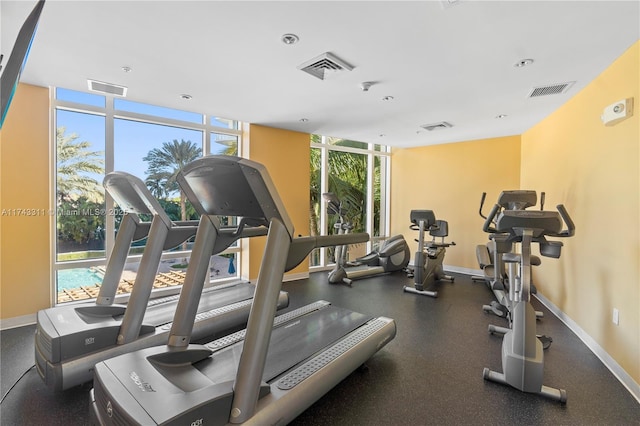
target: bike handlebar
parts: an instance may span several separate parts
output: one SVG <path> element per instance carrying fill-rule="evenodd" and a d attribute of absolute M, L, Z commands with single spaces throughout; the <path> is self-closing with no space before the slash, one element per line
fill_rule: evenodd
<path fill-rule="evenodd" d="M 485 222 L 483 226 L 483 231 L 489 233 L 496 233 L 497 231 L 496 227 L 491 226 L 494 222 L 494 218 L 500 209 L 500 205 L 498 204 L 494 204 L 494 205 L 488 216 L 486 218 Z"/>
<path fill-rule="evenodd" d="M 556 236 L 561 237 L 571 237 L 575 235 L 575 225 L 568 212 L 563 204 L 556 205 L 556 207 L 562 219 L 567 226 L 567 229 L 563 230 Z"/>

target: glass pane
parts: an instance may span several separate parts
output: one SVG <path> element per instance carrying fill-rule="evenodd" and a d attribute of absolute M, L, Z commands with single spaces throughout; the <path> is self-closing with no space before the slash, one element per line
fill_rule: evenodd
<path fill-rule="evenodd" d="M 351 232 L 366 232 L 367 224 L 367 185 L 367 155 L 336 151 L 328 151 L 328 158 L 328 187 L 329 191 L 336 195 L 340 202 L 341 212 L 342 217 L 336 214 L 327 216 L 327 234 L 337 233 L 335 226 L 341 219 L 348 226 Z M 352 260 L 365 254 L 366 244 L 347 246 L 346 261 Z M 327 254 L 329 262 L 334 262 L 334 248 L 330 248 Z"/>
<path fill-rule="evenodd" d="M 56 271 L 57 303 L 61 303 L 96 298 L 104 277 L 105 267 L 76 268 Z M 159 265 L 153 288 L 158 289 L 180 286 L 184 283 L 186 272 L 190 258 L 187 256 L 183 258 L 162 260 Z M 228 254 L 216 255 L 211 257 L 209 267 L 209 277 L 211 282 L 224 279 L 239 277 L 237 266 L 238 261 L 236 252 Z M 140 262 L 129 262 L 125 266 L 118 289 L 117 294 L 125 294 L 130 293 L 134 285 Z"/>
<path fill-rule="evenodd" d="M 239 124 L 238 121 L 217 117 L 210 117 L 210 125 L 217 127 L 218 127 L 237 130 L 239 128 Z"/>
<path fill-rule="evenodd" d="M 91 299 L 97 297 L 102 280 L 104 276 L 104 269 L 91 267 L 89 268 L 78 268 L 56 271 L 57 303 L 61 303 L 79 300 Z"/>
<path fill-rule="evenodd" d="M 321 154 L 321 150 L 317 148 L 311 148 L 310 153 L 310 226 L 309 235 L 314 236 L 321 235 L 320 226 L 321 211 L 324 202 L 321 195 L 321 169 L 322 165 Z M 314 249 L 310 255 L 310 266 L 317 266 L 321 265 L 321 249 Z"/>
<path fill-rule="evenodd" d="M 352 227 L 352 232 L 366 232 L 367 162 L 367 155 L 336 151 L 329 151 L 328 156 L 329 169 L 328 174 L 329 181 L 328 190 L 337 196 L 341 203 L 343 218 L 345 222 L 349 222 Z M 338 215 L 328 216 L 328 222 L 327 234 L 333 233 L 334 225 L 338 219 Z"/>
<path fill-rule="evenodd" d="M 58 110 L 56 128 L 56 221 L 57 239 L 56 261 L 65 261 L 104 257 L 105 215 L 104 190 L 102 184 L 104 176 L 105 123 L 104 117 L 90 114 Z"/>
<path fill-rule="evenodd" d="M 377 237 L 384 234 L 383 228 L 384 226 L 383 217 L 384 211 L 383 213 L 385 195 L 384 190 L 384 182 L 387 157 L 375 156 L 374 157 L 373 196 L 373 237 Z"/>
<path fill-rule="evenodd" d="M 218 216 L 219 220 L 220 220 L 220 224 L 223 229 L 226 227 L 231 227 L 235 229 L 233 230 L 237 229 L 238 221 L 239 223 L 239 218 L 236 216 Z M 242 240 L 236 240 L 227 248 L 231 248 L 238 247 L 240 246 L 240 241 Z"/>
<path fill-rule="evenodd" d="M 67 89 L 56 88 L 56 98 L 60 100 L 67 101 L 89 105 L 104 108 L 106 104 L 105 96 L 75 91 Z"/>
<path fill-rule="evenodd" d="M 159 263 L 153 286 L 154 289 L 158 289 L 179 286 L 183 285 L 189 260 L 188 255 L 183 258 L 164 259 Z M 140 261 L 128 262 L 125 266 L 117 294 L 123 294 L 130 293 L 133 287 L 140 265 Z"/>
<path fill-rule="evenodd" d="M 115 119 L 114 124 L 114 169 L 130 173 L 144 180 L 157 198 L 166 199 L 172 196 L 178 196 L 178 186 L 174 175 L 187 164 L 201 156 L 202 152 L 202 132 L 193 130 L 121 119 Z M 180 216 L 172 219 L 181 220 Z M 171 215 L 172 211 L 165 209 Z"/>
<path fill-rule="evenodd" d="M 115 119 L 114 124 L 114 166 L 115 170 L 128 172 L 142 179 L 173 221 L 195 220 L 198 216 L 193 207 L 188 201 L 180 190 L 175 178 L 177 174 L 183 167 L 201 156 L 203 133 L 199 131 L 168 126 L 121 119 Z M 136 250 L 142 250 L 147 239 L 135 243 Z M 115 219 L 117 230 L 123 216 L 119 215 Z M 188 244 L 182 244 L 175 249 L 188 249 Z M 142 216 L 143 221 L 151 218 Z"/>
<path fill-rule="evenodd" d="M 326 143 L 331 145 L 358 148 L 368 150 L 368 143 L 355 141 L 345 139 L 330 137 L 326 137 Z"/>
<path fill-rule="evenodd" d="M 120 99 L 114 99 L 114 106 L 115 110 L 119 110 L 160 117 L 184 121 L 194 123 L 203 124 L 203 115 L 191 112 L 156 106 L 131 101 Z"/>
<path fill-rule="evenodd" d="M 210 149 L 210 154 L 215 155 L 227 155 L 238 156 L 238 136 L 234 135 L 230 135 L 218 133 L 211 133 L 211 137 L 210 140 L 211 144 Z"/>
<path fill-rule="evenodd" d="M 238 266 L 238 253 L 229 253 L 227 254 L 215 255 L 211 257 L 209 266 L 210 276 L 210 281 L 212 281 L 229 278 L 235 278 L 239 277 Z"/>
<path fill-rule="evenodd" d="M 159 266 L 154 288 L 160 288 L 183 284 L 186 273 L 191 257 L 187 255 L 183 258 L 164 259 Z M 237 266 L 238 264 L 237 253 L 230 253 L 226 254 L 218 254 L 210 257 L 209 266 L 209 281 L 211 282 L 222 279 L 238 277 L 239 275 Z M 139 264 L 127 264 L 127 269 L 123 275 L 123 279 L 126 275 L 128 281 L 135 281 L 135 273 Z"/>

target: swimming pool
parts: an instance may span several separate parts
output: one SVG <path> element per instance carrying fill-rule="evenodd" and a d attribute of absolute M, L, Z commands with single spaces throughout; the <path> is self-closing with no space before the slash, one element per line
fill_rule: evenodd
<path fill-rule="evenodd" d="M 57 290 L 79 288 L 82 286 L 93 286 L 96 284 L 102 284 L 103 274 L 97 273 L 89 268 L 78 268 L 74 269 L 62 270 L 57 271 Z"/>

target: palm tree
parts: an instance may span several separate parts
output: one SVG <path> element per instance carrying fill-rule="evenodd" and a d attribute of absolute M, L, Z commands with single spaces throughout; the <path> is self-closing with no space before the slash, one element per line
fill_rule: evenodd
<path fill-rule="evenodd" d="M 320 210 L 318 209 L 322 208 L 321 187 L 321 154 L 320 149 L 315 148 L 311 148 L 310 155 L 310 204 L 309 208 L 310 212 L 310 235 L 316 236 L 320 234 L 319 224 Z"/>
<path fill-rule="evenodd" d="M 57 196 L 59 201 L 84 197 L 89 201 L 100 203 L 104 201 L 104 190 L 102 186 L 96 179 L 85 174 L 88 173 L 100 175 L 104 175 L 104 153 L 100 151 L 90 151 L 91 141 L 76 141 L 80 137 L 74 133 L 65 136 L 66 128 L 62 126 L 56 129 L 57 157 Z"/>
<path fill-rule="evenodd" d="M 334 193 L 340 199 L 345 210 L 346 219 L 352 223 L 354 232 L 364 232 L 366 227 L 367 175 L 367 155 L 338 151 L 331 151 L 328 158 L 329 173 L 328 176 L 328 187 L 329 191 Z M 350 146 L 354 142 L 347 140 L 340 140 L 333 145 Z M 330 220 L 330 226 L 332 226 L 332 220 Z"/>
<path fill-rule="evenodd" d="M 188 164 L 201 156 L 202 150 L 194 142 L 182 140 L 179 141 L 174 139 L 172 142 L 164 142 L 161 148 L 154 148 L 142 159 L 149 163 L 146 182 L 149 187 L 153 189 L 156 194 L 160 193 L 162 188 L 164 194 L 169 194 L 179 190 L 181 216 L 181 220 L 187 220 L 187 215 L 186 198 L 184 194 L 180 189 L 176 179 L 179 172 Z"/>
<path fill-rule="evenodd" d="M 367 176 L 368 170 L 367 163 L 368 155 L 335 150 L 330 150 L 328 157 L 328 191 L 334 193 L 341 201 L 346 220 L 353 224 L 353 232 L 362 232 L 366 231 L 367 207 Z M 310 201 L 311 235 L 320 235 L 319 223 L 320 211 L 326 206 L 320 196 L 321 172 L 321 149 L 311 148 L 310 159 Z M 357 148 L 362 148 L 363 143 L 339 138 L 327 138 L 330 145 Z M 378 228 L 379 206 L 379 189 L 377 185 L 374 190 L 374 231 Z M 379 158 L 374 160 L 374 181 L 379 185 L 380 175 Z M 330 233 L 334 232 L 333 226 L 338 217 L 328 217 L 326 230 Z M 311 135 L 311 142 L 319 143 L 321 138 L 317 135 Z"/>

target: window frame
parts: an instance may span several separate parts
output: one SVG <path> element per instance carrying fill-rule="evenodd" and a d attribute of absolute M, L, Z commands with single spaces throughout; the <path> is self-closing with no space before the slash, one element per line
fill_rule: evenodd
<path fill-rule="evenodd" d="M 211 124 L 211 118 L 219 116 L 202 113 L 202 123 L 198 123 L 115 109 L 114 104 L 115 97 L 111 95 L 98 95 L 105 97 L 105 107 L 57 99 L 56 94 L 58 87 L 51 87 L 49 95 L 50 101 L 50 120 L 52 124 L 50 134 L 52 138 L 50 156 L 50 195 L 51 211 L 55 212 L 57 208 L 56 192 L 57 188 L 57 155 L 56 148 L 57 114 L 59 110 L 103 116 L 105 120 L 105 139 L 104 162 L 105 174 L 114 171 L 115 153 L 115 120 L 121 119 L 143 123 L 176 127 L 201 132 L 202 136 L 201 147 L 203 155 L 210 155 L 211 143 L 211 134 L 225 134 L 236 138 L 238 145 L 238 156 L 242 156 L 243 137 L 243 123 L 236 120 L 229 120 L 235 123 L 234 128 L 220 127 Z M 115 215 L 105 215 L 105 257 L 101 258 L 63 261 L 58 261 L 57 232 L 57 215 L 53 213 L 50 217 L 51 234 L 50 245 L 52 262 L 51 275 L 52 290 L 51 297 L 54 306 L 58 304 L 57 298 L 58 292 L 57 272 L 61 270 L 105 266 L 115 244 Z M 236 271 L 241 271 L 242 253 L 242 240 L 235 245 L 218 254 L 233 254 L 237 260 Z M 183 258 L 191 254 L 191 250 L 178 250 L 162 253 L 162 260 Z M 168 288 L 153 289 L 153 298 L 180 292 L 180 286 Z M 113 211 L 115 201 L 105 192 L 105 201 L 106 211 Z M 224 278 L 208 283 L 207 286 L 215 285 L 238 280 L 237 276 Z M 127 262 L 140 262 L 142 254 L 127 255 Z M 116 303 L 122 303 L 129 299 L 129 294 L 116 296 Z M 80 302 L 85 302 L 92 299 L 84 299 Z M 78 302 L 62 302 L 66 304 Z M 90 93 L 81 91 L 75 91 L 81 93 Z"/>
<path fill-rule="evenodd" d="M 366 149 L 341 146 L 328 143 L 328 140 L 334 140 L 338 138 L 321 135 L 315 135 L 320 138 L 321 142 L 313 142 L 313 135 L 310 135 L 310 149 L 319 149 L 321 154 L 321 175 L 320 179 L 321 193 L 327 192 L 329 187 L 329 151 L 339 151 L 362 155 L 367 155 L 367 179 L 366 186 L 367 190 L 366 213 L 366 231 L 371 236 L 365 251 L 369 252 L 382 241 L 389 238 L 390 220 L 390 198 L 391 154 L 389 146 L 369 142 Z M 374 173 L 376 156 L 380 157 L 380 199 L 380 213 L 379 236 L 374 235 L 375 226 L 374 221 Z M 334 264 L 328 260 L 328 248 L 320 248 L 320 265 L 309 265 L 310 272 L 325 270 L 332 268 Z M 320 229 L 321 235 L 325 235 L 328 223 L 326 207 L 322 204 L 320 210 Z"/>

